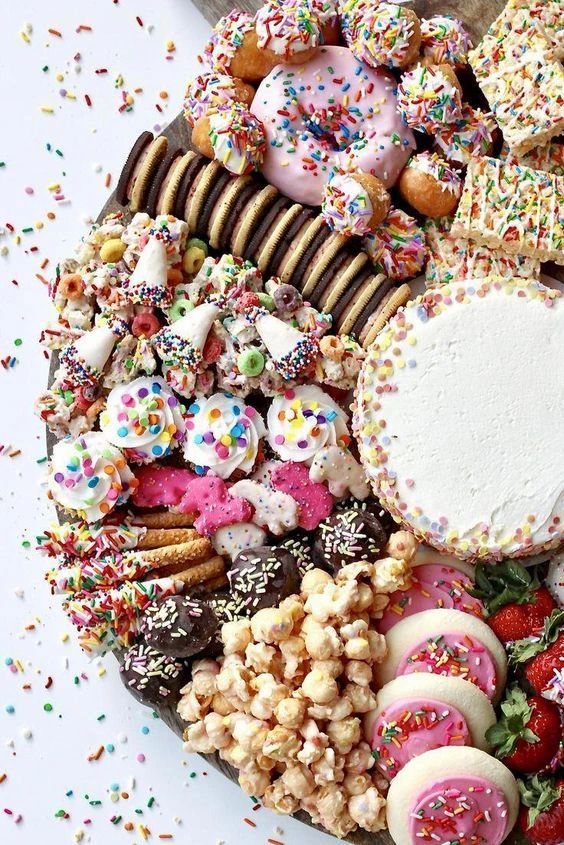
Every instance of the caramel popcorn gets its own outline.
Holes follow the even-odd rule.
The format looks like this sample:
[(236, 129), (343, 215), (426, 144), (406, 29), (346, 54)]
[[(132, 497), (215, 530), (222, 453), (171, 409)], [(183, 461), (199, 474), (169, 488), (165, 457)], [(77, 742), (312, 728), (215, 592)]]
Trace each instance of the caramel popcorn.
[(226, 623), (222, 629), (223, 657), (194, 662), (192, 681), (183, 688), (177, 712), (190, 724), (184, 732), (186, 752), (217, 753), (238, 770), (240, 787), (248, 794), (262, 797), (264, 805), (280, 813), (292, 814), (301, 809), (311, 814), (312, 820), (340, 839), (359, 827), (374, 833), (385, 825), (385, 801), (369, 744), (363, 740), (362, 719), (377, 703), (372, 685), (373, 667), (386, 657), (386, 639), (375, 630), (374, 623), (388, 603), (388, 594), (409, 583), (410, 563), (416, 548), (407, 532), (399, 532), (391, 537), (383, 561), (350, 563), (334, 577), (316, 568), (305, 573), (300, 594), (288, 597), (278, 607), (259, 610), (251, 619)]

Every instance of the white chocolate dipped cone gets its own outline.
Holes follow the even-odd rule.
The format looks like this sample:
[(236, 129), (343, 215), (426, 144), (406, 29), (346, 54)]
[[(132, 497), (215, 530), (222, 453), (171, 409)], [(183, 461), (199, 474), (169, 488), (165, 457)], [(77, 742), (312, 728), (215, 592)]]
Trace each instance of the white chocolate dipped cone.
[(255, 322), (256, 329), (271, 357), (278, 372), (287, 380), (294, 379), (314, 362), (318, 353), (318, 342), (314, 336), (298, 330), (270, 314), (259, 315)]
[(61, 366), (69, 380), (78, 385), (88, 385), (96, 383), (109, 359), (119, 338), (123, 333), (107, 324), (101, 324), (86, 332), (73, 343), (64, 348), (60, 357)]
[(164, 362), (169, 365), (178, 366), (187, 371), (196, 371), (203, 359), (203, 349), (212, 326), (220, 313), (219, 307), (212, 303), (203, 303), (172, 324), (161, 330), (155, 337), (153, 342), (157, 351)]
[(150, 236), (140, 255), (138, 262), (129, 280), (127, 287), (127, 296), (133, 303), (155, 307), (162, 307), (170, 301), (171, 293), (167, 281), (167, 271), (168, 271), (166, 246), (162, 238)]

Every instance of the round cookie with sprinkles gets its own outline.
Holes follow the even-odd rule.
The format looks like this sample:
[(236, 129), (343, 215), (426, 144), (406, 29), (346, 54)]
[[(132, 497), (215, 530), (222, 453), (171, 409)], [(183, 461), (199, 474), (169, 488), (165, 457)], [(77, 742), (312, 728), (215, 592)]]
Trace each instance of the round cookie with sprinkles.
[(460, 20), (448, 15), (436, 15), (426, 19), (421, 19), (421, 54), (436, 64), (440, 64), (444, 62), (451, 64), (458, 68), (464, 67), (468, 61), (468, 52), (473, 46), (470, 37), (463, 24)]
[(372, 175), (359, 173), (333, 173), (325, 187), (321, 209), (322, 215), (330, 228), (348, 236), (356, 235), (361, 236), (371, 231), (385, 218), (390, 206), (390, 197), (382, 182)]
[[(560, 293), (537, 283), (491, 277), (478, 284), (458, 283), (435, 288), (409, 302), (381, 331), (366, 356), (358, 383), (354, 425), (362, 462), (382, 504), (423, 541), (436, 548), (468, 559), (519, 557), (558, 547), (564, 540), (564, 483), (560, 469), (564, 464), (564, 442), (559, 436), (564, 373), (555, 364), (556, 351), (564, 342), (564, 301)], [(535, 377), (527, 381), (526, 400), (517, 373), (534, 372)]]
[(376, 516), (367, 511), (350, 509), (335, 512), (320, 523), (315, 533), (312, 551), (312, 556), (316, 565), (336, 573), (347, 564), (360, 561), (373, 561), (380, 558), (387, 542), (387, 534)]
[(408, 125), (417, 131), (434, 134), (445, 126), (462, 119), (461, 91), (454, 74), (450, 75), (446, 66), (440, 67), (426, 66), (419, 64), (415, 68), (404, 74), (398, 86), (397, 97), (399, 111)]
[(340, 6), (343, 34), (346, 42), (357, 59), (372, 67), (384, 66), (399, 68), (404, 67), (414, 61), (418, 55), (421, 41), (421, 32), (419, 20), (414, 12), (398, 4), (385, 2), (374, 3), (369, 0), (345, 0)]
[(208, 603), (197, 598), (184, 595), (174, 595), (150, 604), (144, 612), (141, 623), (141, 632), (148, 646), (163, 654), (178, 658), (188, 658), (204, 650), (214, 638), (218, 629), (218, 620), (212, 608)]
[(153, 377), (143, 376), (127, 384), (120, 385), (112, 390), (107, 399), (106, 407), (100, 416), (100, 426), (109, 442), (121, 448), (128, 459), (136, 463), (148, 463), (167, 456), (183, 441), (185, 433), (183, 414), (184, 409), (161, 377)]
[(368, 233), (363, 241), (363, 248), (371, 259), (377, 271), (383, 273), (389, 278), (400, 281), (414, 277), (420, 272), (424, 265), (427, 253), (424, 232), (415, 219), (401, 209), (392, 208), (383, 222), (377, 227), (373, 233)]
[(423, 152), (410, 159), (399, 180), (399, 191), (403, 199), (414, 209), (427, 217), (436, 218), (447, 216), (456, 208), (462, 192), (462, 181), (457, 171), (450, 167), (448, 163), (435, 153)]
[(134, 697), (143, 704), (153, 707), (158, 707), (167, 701), (177, 699), (181, 689), (189, 679), (190, 675), (188, 665), (175, 657), (166, 656), (144, 643), (140, 642), (130, 648), (125, 654), (120, 670), (120, 676), (125, 686)]
[(221, 103), (239, 102), (247, 106), (251, 103), (255, 92), (252, 86), (225, 73), (213, 71), (208, 71), (197, 76), (187, 84), (184, 102), (184, 114), (188, 123), (192, 126), (201, 118), (205, 116), (210, 109)]
[(196, 400), (188, 407), (188, 414), (186, 418), (186, 438), (184, 444), (184, 454), (186, 459), (195, 466), (195, 471), (202, 476), (212, 469), (214, 475), (227, 480), (236, 470), (245, 475), (251, 473), (259, 455), (260, 443), (266, 432), (262, 417), (253, 407), (245, 404), (242, 400), (227, 393), (217, 393), (209, 397)]
[(492, 116), (479, 109), (475, 109), (466, 104), (462, 105), (462, 119), (442, 128), (435, 136), (435, 145), (439, 153), (450, 162), (463, 167), (469, 164), (473, 157), (489, 155), (492, 150), (494, 140), (493, 135), (495, 128), (495, 123)]
[(253, 614), (263, 608), (276, 606), (285, 598), (295, 593), (299, 593), (300, 576), (296, 560), (286, 548), (264, 546), (242, 551), (235, 558), (227, 574), (233, 596), (243, 604)]
[(238, 175), (245, 175), (258, 169), (263, 161), (266, 145), (264, 129), (260, 121), (241, 103), (233, 101), (216, 105), (195, 122), (192, 135), (192, 142), (201, 153), (220, 162), (227, 170)]

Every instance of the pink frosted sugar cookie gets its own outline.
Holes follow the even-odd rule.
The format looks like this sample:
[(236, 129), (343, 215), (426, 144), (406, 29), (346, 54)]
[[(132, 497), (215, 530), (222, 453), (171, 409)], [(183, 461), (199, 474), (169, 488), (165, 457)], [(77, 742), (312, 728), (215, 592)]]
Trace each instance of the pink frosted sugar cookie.
[(448, 556), (444, 562), (439, 554), (430, 550), (418, 559), (419, 551), (413, 561), (412, 585), (405, 591), (398, 590), (391, 594), (389, 603), (378, 623), (378, 630), (384, 635), (401, 620), (424, 610), (436, 608), (455, 609), (483, 618), (483, 606), (481, 601), (472, 597), (468, 591), (473, 585), (471, 566)]
[(330, 515), (333, 509), (333, 498), (326, 486), (321, 483), (311, 481), (309, 475), (309, 469), (305, 464), (289, 462), (275, 467), (271, 474), (271, 483), (274, 488), (286, 493), (296, 500), (300, 508), (298, 526), (306, 530), (311, 531), (315, 529), (323, 519)]
[(502, 645), (486, 623), (471, 615), (457, 610), (430, 609), (420, 612), (401, 621), (387, 632), (388, 653), (386, 659), (375, 668), (375, 678), (381, 686), (396, 677), (420, 672), (461, 678), (476, 684), (494, 702), (498, 700), (503, 690), (507, 674), (507, 657)]
[(370, 744), (376, 761), (376, 768), (391, 781), (411, 759), (432, 749), (447, 746), (473, 746), (488, 751), (489, 747), (484, 734), (496, 720), (495, 712), (487, 696), (474, 685), (461, 679), (421, 673), (417, 675), (401, 676), (385, 685), (377, 694), (377, 706), (364, 720), (365, 737)]
[(396, 845), (417, 845), (424, 842), (441, 844), (468, 843), (474, 845), (500, 845), (515, 825), (519, 810), (519, 794), (515, 778), (502, 763), (480, 749), (445, 747), (429, 751), (410, 761), (392, 782), (387, 798), (387, 821), (391, 837)]
[(138, 487), (133, 496), (133, 502), (137, 507), (148, 508), (170, 506), (176, 506), (181, 500), (191, 481), (197, 477), (190, 469), (161, 466), (149, 466), (137, 470), (136, 475)]
[(385, 70), (369, 68), (359, 63), (348, 48), (329, 46), (318, 49), (314, 57), (303, 65), (291, 67), (279, 65), (261, 82), (250, 109), (264, 124), (267, 142), (267, 149), (261, 170), (266, 179), (295, 201), (314, 206), (321, 204), (324, 185), (334, 164), (338, 167), (350, 157), (358, 170), (375, 175), (388, 187), (394, 184), (414, 145), (414, 138), (396, 110), (396, 80)]

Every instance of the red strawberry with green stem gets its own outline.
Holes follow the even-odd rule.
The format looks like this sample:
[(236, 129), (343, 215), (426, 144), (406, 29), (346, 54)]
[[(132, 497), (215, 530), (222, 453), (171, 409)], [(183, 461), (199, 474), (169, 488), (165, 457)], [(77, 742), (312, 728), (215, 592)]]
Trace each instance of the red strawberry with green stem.
[(525, 781), (518, 781), (519, 789), (521, 794), (522, 806), (519, 817), (519, 825), (527, 840), (534, 845), (560, 845), (564, 840), (564, 778), (555, 778), (535, 776)]
[[(514, 643), (510, 650), (510, 661), (514, 664), (522, 666), (524, 676), (530, 688), (538, 695), (544, 694), (553, 685), (555, 676), (564, 674), (564, 610), (555, 610), (545, 621), (543, 630), (539, 636), (525, 638)], [(555, 686), (554, 695), (549, 695), (559, 703), (558, 691)]]
[(549, 766), (558, 754), (562, 734), (559, 709), (555, 704), (538, 696), (527, 697), (523, 690), (515, 685), (507, 690), (505, 698), (501, 705), (502, 714), (497, 723), (487, 730), (486, 739), (494, 747), (496, 756), (502, 760), (509, 768), (518, 773), (536, 773)]
[(535, 576), (518, 562), (511, 560), (496, 565), (480, 563), (475, 568), (475, 587), (470, 593), (483, 601), (488, 615), (487, 622), (500, 640), (505, 643), (531, 636), (535, 632), (542, 629), (546, 618), (556, 607), (554, 600), (547, 589), (539, 584)]

